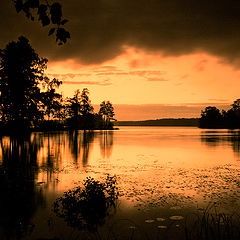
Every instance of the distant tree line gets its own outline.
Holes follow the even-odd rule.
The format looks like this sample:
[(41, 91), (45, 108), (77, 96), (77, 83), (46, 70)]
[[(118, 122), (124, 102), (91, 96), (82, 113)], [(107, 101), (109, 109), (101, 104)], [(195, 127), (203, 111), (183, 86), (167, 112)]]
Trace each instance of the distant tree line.
[(30, 45), (28, 40), (24, 37), (19, 37), (17, 42), (10, 42), (4, 49), (0, 50), (0, 131), (7, 130), (14, 131), (36, 129), (34, 130), (55, 129), (113, 129), (114, 109), (110, 101), (105, 101), (102, 102), (98, 113), (94, 113), (94, 109), (89, 98), (89, 92), (86, 87), (81, 92), (77, 89), (73, 97), (64, 99), (62, 95), (56, 91), (63, 82), (56, 79), (50, 79), (46, 76), (45, 71), (47, 67), (47, 59), (39, 57), (38, 55)]
[(207, 107), (201, 112), (200, 125), (201, 128), (219, 128), (236, 129), (240, 129), (240, 99), (236, 99), (233, 103), (228, 111), (222, 110), (220, 110), (214, 106), (209, 106)]

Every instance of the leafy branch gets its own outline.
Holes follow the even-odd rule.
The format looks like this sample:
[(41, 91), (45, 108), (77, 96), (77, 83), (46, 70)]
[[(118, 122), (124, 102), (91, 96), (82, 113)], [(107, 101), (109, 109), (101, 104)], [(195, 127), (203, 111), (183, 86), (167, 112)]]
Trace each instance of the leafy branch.
[(49, 31), (48, 35), (51, 36), (49, 35), (55, 34), (58, 45), (62, 45), (68, 41), (66, 40), (70, 38), (70, 34), (64, 27), (64, 25), (69, 21), (65, 19), (64, 19), (62, 15), (62, 8), (61, 4), (57, 2), (51, 3), (50, 4), (48, 0), (13, 0), (17, 13), (21, 12), (22, 11), (25, 13), (26, 17), (32, 20), (33, 21), (35, 21), (34, 13), (37, 14), (38, 18), (37, 20), (40, 21), (43, 27), (50, 25), (52, 25), (52, 26)]

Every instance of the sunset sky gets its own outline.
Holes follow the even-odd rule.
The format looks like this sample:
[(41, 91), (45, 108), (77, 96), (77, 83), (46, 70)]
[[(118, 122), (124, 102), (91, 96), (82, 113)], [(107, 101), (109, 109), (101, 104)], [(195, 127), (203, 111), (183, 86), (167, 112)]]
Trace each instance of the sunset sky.
[(66, 96), (72, 96), (75, 90), (87, 87), (90, 91), (90, 97), (93, 104), (99, 104), (104, 100), (110, 100), (115, 107), (117, 120), (139, 120), (170, 117), (199, 117), (201, 109), (209, 105), (214, 105), (220, 108), (225, 108), (240, 96), (240, 1), (226, 0), (213, 1), (183, 0), (171, 0), (167, 1), (159, 0), (62, 0), (63, 16), (70, 21), (66, 24), (66, 28), (71, 34), (71, 38), (64, 46), (58, 46), (55, 41), (54, 36), (48, 38), (49, 27), (43, 27), (37, 22), (32, 22), (26, 18), (23, 13), (16, 14), (12, 1), (6, 0), (0, 0), (0, 9), (1, 20), (0, 48), (4, 48), (9, 41), (16, 40), (21, 35), (27, 37), (40, 56), (49, 58), (47, 74), (51, 77), (56, 77), (64, 82), (60, 90)]

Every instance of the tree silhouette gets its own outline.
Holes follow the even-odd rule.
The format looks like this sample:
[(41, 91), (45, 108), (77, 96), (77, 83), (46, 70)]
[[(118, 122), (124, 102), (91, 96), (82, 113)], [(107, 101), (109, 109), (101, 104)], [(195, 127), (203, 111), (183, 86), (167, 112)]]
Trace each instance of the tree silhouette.
[(86, 116), (93, 113), (93, 109), (94, 111), (92, 104), (91, 106), (91, 102), (89, 98), (89, 90), (86, 88), (85, 87), (82, 91), (81, 95), (80, 99), (81, 97), (80, 104), (80, 111), (81, 115)]
[(114, 118), (113, 118), (115, 114), (114, 112), (114, 108), (111, 102), (109, 101), (104, 101), (100, 104), (99, 115), (104, 119), (105, 123), (105, 127), (107, 128), (112, 127), (110, 123), (111, 120), (114, 120)]
[(221, 128), (236, 129), (240, 129), (240, 99), (236, 99), (232, 104), (230, 109), (226, 111), (224, 110), (221, 111), (215, 107), (210, 106), (205, 108), (205, 109), (201, 114), (200, 123), (200, 127), (205, 128)]
[(238, 99), (234, 101), (234, 102), (231, 106), (233, 107), (226, 112), (224, 112), (224, 117), (225, 123), (228, 127), (229, 128), (240, 128), (240, 99)]
[(75, 91), (75, 93), (73, 97), (72, 98), (68, 98), (67, 103), (68, 101), (68, 111), (70, 119), (70, 126), (76, 129), (80, 128), (85, 129), (89, 129), (93, 128), (94, 120), (93, 108), (91, 104), (91, 102), (89, 98), (89, 92), (87, 88), (84, 88), (81, 94), (79, 89)]
[(48, 117), (48, 121), (51, 117), (54, 118), (61, 118), (61, 111), (63, 107), (62, 103), (63, 99), (62, 100), (62, 95), (56, 92), (56, 88), (60, 88), (59, 87), (62, 83), (62, 81), (60, 81), (54, 78), (55, 79), (51, 80), (47, 77), (45, 77), (44, 80), (44, 87), (46, 88), (46, 92), (43, 93), (43, 101), (44, 105), (43, 106), (45, 115)]
[(213, 106), (207, 106), (203, 112), (202, 110), (200, 121), (200, 127), (217, 128), (222, 126), (223, 122), (223, 117), (221, 113), (220, 114), (220, 110)]
[(78, 120), (80, 113), (80, 100), (81, 102), (80, 94), (80, 90), (78, 90), (80, 89), (76, 90), (74, 96), (72, 98), (68, 98), (67, 100), (68, 106), (68, 113), (69, 117), (75, 120), (76, 121)]
[(43, 117), (43, 113), (40, 108), (41, 95), (39, 85), (44, 80), (44, 70), (46, 69), (47, 59), (38, 57), (38, 55), (30, 45), (28, 40), (24, 37), (19, 37), (17, 42), (11, 41), (5, 48), (0, 51), (0, 86), (1, 118), (4, 123), (14, 122), (21, 125), (26, 123), (28, 126), (33, 121), (37, 121)]
[(38, 19), (41, 23), (43, 27), (51, 24), (51, 25), (55, 26), (50, 29), (49, 34), (50, 35), (54, 34), (55, 32), (56, 37), (56, 41), (60, 45), (67, 42), (68, 41), (66, 40), (70, 38), (70, 34), (63, 26), (69, 21), (67, 20), (62, 18), (62, 7), (58, 2), (50, 3), (53, 1), (49, 0), (14, 0), (14, 3), (16, 10), (18, 13), (22, 11), (25, 13), (26, 17), (32, 20), (33, 22), (35, 19), (34, 14), (36, 15), (37, 14)]

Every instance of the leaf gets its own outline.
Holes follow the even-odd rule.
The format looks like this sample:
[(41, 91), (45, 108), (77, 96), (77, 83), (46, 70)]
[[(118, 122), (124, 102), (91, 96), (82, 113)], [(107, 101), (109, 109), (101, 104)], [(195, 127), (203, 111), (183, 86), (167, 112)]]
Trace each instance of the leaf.
[(61, 25), (63, 25), (67, 23), (69, 21), (65, 19), (61, 21)]
[(29, 0), (24, 3), (27, 4), (29, 8), (34, 8), (32, 9), (37, 8), (39, 7), (39, 0)]
[(50, 24), (50, 20), (48, 16), (46, 15), (45, 17), (44, 15), (42, 19), (41, 17), (42, 26), (45, 26)]
[(38, 8), (38, 12), (37, 13), (41, 16), (42, 15), (46, 15), (47, 7), (47, 5), (43, 4), (41, 4)]
[(49, 32), (48, 36), (52, 35), (55, 31), (56, 28), (51, 28)]
[[(70, 33), (63, 28), (58, 28), (57, 30), (56, 37), (56, 41), (59, 41), (61, 43), (66, 43), (67, 39), (70, 38)], [(63, 44), (58, 44), (61, 45)]]
[(60, 4), (58, 3), (53, 3), (50, 8), (51, 20), (53, 24), (60, 24), (62, 15), (62, 8)]
[(15, 0), (15, 7), (18, 14), (22, 9), (23, 5), (23, 4), (22, 0)]

